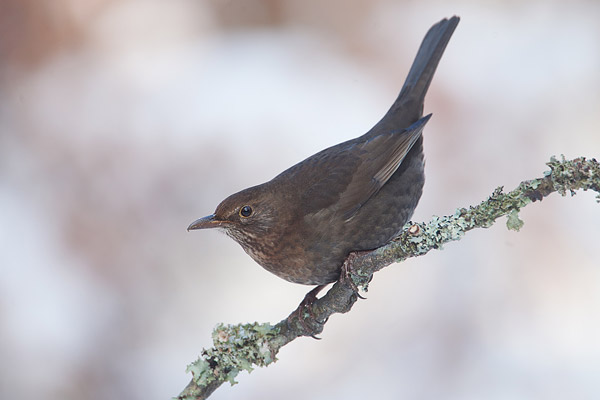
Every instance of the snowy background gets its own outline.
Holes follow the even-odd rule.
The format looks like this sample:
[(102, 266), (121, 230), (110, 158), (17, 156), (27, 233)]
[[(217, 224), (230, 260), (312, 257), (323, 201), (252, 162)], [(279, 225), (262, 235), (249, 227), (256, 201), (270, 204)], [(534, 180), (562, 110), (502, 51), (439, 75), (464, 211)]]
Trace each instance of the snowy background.
[[(178, 394), (191, 378), (184, 370), (211, 341), (211, 329), (219, 322), (278, 322), (295, 308), (309, 288), (282, 281), (256, 265), (232, 240), (217, 232), (185, 232), (190, 221), (209, 213), (230, 193), (267, 180), (318, 150), (366, 132), (383, 115), (397, 95), (424, 33), (437, 20), (457, 14), (462, 18), (442, 60), (426, 101), (425, 112), (434, 114), (425, 131), (427, 187), (413, 219), (422, 221), (483, 200), (499, 184), (511, 189), (522, 180), (540, 176), (550, 155), (600, 157), (600, 1), (396, 1), (190, 0), (155, 1), (147, 0), (0, 0), (0, 398), (10, 399), (164, 399)], [(358, 302), (350, 314), (331, 317), (319, 342), (304, 337), (283, 348), (275, 365), (239, 376), (240, 385), (220, 387), (213, 399), (400, 399), (600, 399), (600, 264), (598, 252), (600, 209), (592, 193), (580, 193), (572, 200), (555, 195), (522, 211), (525, 226), (519, 233), (507, 231), (503, 220), (490, 229), (471, 232), (460, 243), (376, 273), (366, 300)]]

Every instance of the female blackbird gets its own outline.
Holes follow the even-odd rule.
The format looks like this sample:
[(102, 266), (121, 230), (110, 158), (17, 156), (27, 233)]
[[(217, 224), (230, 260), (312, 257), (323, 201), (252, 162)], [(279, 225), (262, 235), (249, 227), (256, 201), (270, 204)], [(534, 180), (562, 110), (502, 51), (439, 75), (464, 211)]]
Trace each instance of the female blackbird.
[(366, 134), (326, 149), (293, 166), (266, 183), (243, 190), (228, 197), (218, 205), (214, 214), (194, 221), (187, 229), (220, 228), (241, 245), (252, 258), (267, 270), (286, 280), (300, 284), (323, 285), (338, 280), (343, 262), (350, 252), (374, 249), (388, 243), (411, 217), (421, 195), (424, 182), (424, 168), (422, 130), (432, 114), (422, 117), (424, 98), (445, 48), (459, 21), (457, 16), (437, 22), (426, 34), (398, 97), (384, 117)]

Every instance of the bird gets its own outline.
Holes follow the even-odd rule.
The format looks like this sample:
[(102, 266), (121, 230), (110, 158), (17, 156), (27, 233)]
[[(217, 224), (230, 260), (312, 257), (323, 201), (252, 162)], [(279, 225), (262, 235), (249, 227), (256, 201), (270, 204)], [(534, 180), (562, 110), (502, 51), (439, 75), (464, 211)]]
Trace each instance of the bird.
[(224, 199), (212, 214), (196, 220), (189, 225), (188, 230), (216, 228), (224, 232), (239, 244), (251, 258), (268, 271), (290, 282), (321, 287), (339, 279), (343, 263), (350, 253), (370, 250), (383, 246), (394, 238), (411, 217), (422, 194), (424, 178), (423, 130), (432, 115), (423, 116), (424, 99), (440, 60), (460, 18), (454, 16), (436, 23), (426, 33), (400, 92), (390, 109), (376, 125), (363, 135), (322, 150), (284, 171), (268, 182), (247, 188)]

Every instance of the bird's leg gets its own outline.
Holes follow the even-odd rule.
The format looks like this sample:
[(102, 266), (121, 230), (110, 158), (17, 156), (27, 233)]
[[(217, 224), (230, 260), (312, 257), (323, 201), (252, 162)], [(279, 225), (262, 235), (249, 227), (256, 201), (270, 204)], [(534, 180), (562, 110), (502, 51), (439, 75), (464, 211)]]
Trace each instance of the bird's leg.
[[(368, 250), (366, 251), (361, 251), (351, 252), (348, 256), (344, 262), (340, 276), (339, 280), (344, 283), (346, 283), (353, 289), (357, 296), (361, 299), (367, 299), (359, 293), (359, 289), (352, 279), (350, 275), (355, 273), (353, 265), (355, 259), (364, 254), (372, 252)], [(368, 281), (372, 280), (372, 274)]]
[[(304, 298), (299, 305), (296, 311), (293, 312), (290, 316), (295, 316), (304, 329), (308, 332), (313, 332), (316, 330), (309, 326), (309, 321), (313, 324), (323, 325), (327, 320), (321, 322), (317, 321), (312, 311), (312, 306), (314, 302), (317, 298), (317, 294), (327, 285), (319, 285), (306, 294)], [(313, 333), (309, 333), (309, 335), (315, 339), (321, 340)], [(305, 310), (308, 314), (308, 317), (305, 318), (304, 316)], [(288, 318), (288, 325), (289, 323), (289, 316)]]

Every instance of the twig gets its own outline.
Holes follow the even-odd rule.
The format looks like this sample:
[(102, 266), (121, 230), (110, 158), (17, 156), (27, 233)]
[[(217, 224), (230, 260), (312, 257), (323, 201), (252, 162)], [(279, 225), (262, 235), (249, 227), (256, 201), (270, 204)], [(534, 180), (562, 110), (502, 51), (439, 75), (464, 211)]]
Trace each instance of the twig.
[[(373, 273), (393, 263), (425, 254), (433, 249), (440, 249), (443, 244), (460, 239), (469, 229), (490, 227), (498, 218), (507, 215), (507, 228), (518, 231), (524, 225), (518, 214), (520, 209), (555, 192), (564, 196), (568, 193), (574, 195), (576, 190), (592, 190), (598, 193), (598, 202), (600, 202), (600, 165), (595, 159), (587, 160), (582, 157), (567, 161), (563, 156), (560, 161), (553, 157), (547, 164), (550, 168), (543, 177), (523, 182), (511, 192), (503, 194), (503, 187), (498, 187), (489, 198), (476, 206), (457, 209), (453, 215), (433, 218), (429, 223), (407, 223), (397, 238), (384, 246), (369, 252), (352, 253), (345, 262), (349, 267), (351, 283), (348, 279), (341, 279), (321, 298), (316, 300), (309, 310), (304, 308), (294, 311), (285, 319), (275, 325), (264, 323), (229, 325), (219, 324), (212, 333), (214, 347), (203, 350), (199, 359), (188, 366), (187, 371), (192, 373), (193, 379), (176, 399), (205, 399), (225, 381), (235, 384), (235, 378), (241, 370), (252, 371), (254, 366), (266, 366), (277, 360), (276, 355), (280, 348), (298, 337), (314, 335), (320, 333), (329, 316), (335, 313), (344, 313), (349, 311), (358, 297), (353, 286), (366, 290)], [(306, 324), (299, 317), (312, 313), (314, 329), (307, 333)]]

